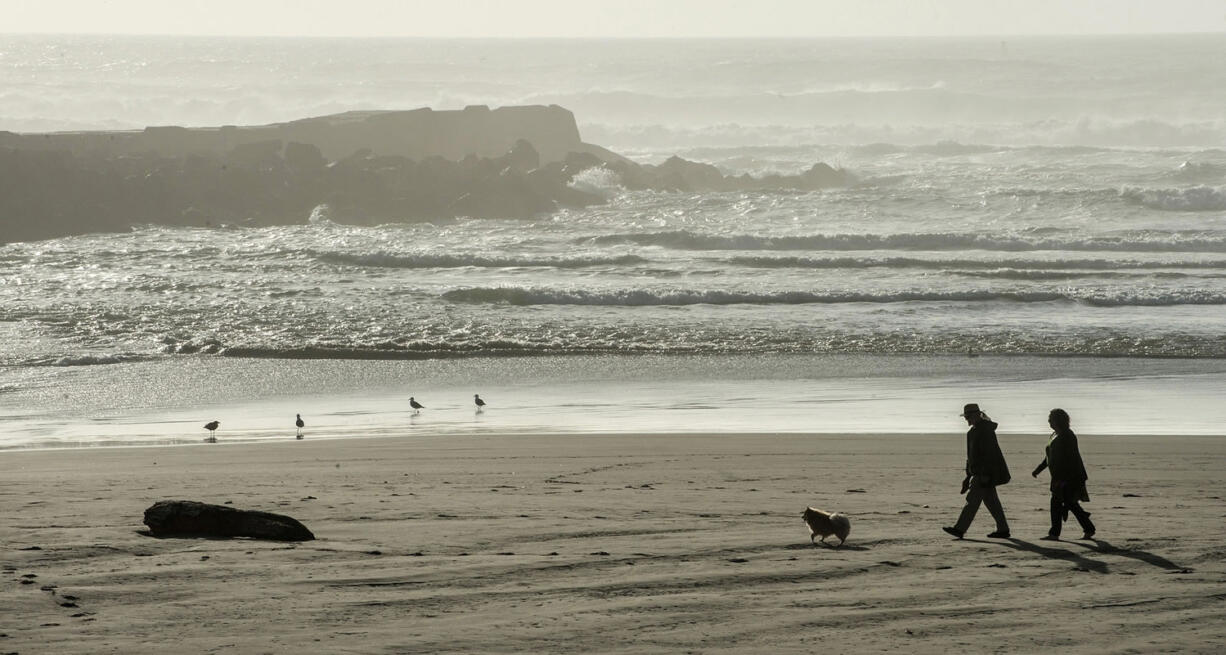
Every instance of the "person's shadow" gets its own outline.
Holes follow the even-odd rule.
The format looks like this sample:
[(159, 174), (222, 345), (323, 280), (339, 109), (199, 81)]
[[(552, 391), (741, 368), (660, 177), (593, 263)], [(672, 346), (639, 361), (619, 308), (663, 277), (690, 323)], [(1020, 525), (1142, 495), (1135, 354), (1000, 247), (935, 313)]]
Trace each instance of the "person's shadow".
[[(1001, 543), (1018, 550), (1034, 553), (1050, 558), (1068, 561), (1087, 571), (1106, 574), (1110, 572), (1107, 563), (1086, 557), (1074, 551), (1063, 548), (1046, 546), (1015, 538), (1010, 538), (1001, 541), (981, 542), (982, 543)], [(1064, 541), (1051, 543), (1081, 546), (1099, 554), (1120, 556), (1133, 559), (1171, 571), (1187, 570), (1185, 568), (1159, 555), (1142, 550), (1119, 548), (1104, 540), (1094, 539), (1089, 542), (1081, 541)]]
[(1137, 560), (1167, 570), (1185, 570), (1185, 568), (1159, 555), (1143, 550), (1118, 547), (1104, 540), (1095, 538), (1088, 541), (1077, 541), (1069, 542), (1095, 551), (1102, 554), (1116, 555)]
[(1038, 554), (1048, 558), (1064, 560), (1073, 563), (1083, 570), (1103, 574), (1109, 573), (1109, 568), (1106, 563), (1085, 557), (1075, 552), (1061, 548), (1047, 547), (1016, 538), (1010, 538), (1001, 540), (984, 541), (968, 539), (964, 541), (974, 541), (982, 543), (1002, 544), (1017, 550)]

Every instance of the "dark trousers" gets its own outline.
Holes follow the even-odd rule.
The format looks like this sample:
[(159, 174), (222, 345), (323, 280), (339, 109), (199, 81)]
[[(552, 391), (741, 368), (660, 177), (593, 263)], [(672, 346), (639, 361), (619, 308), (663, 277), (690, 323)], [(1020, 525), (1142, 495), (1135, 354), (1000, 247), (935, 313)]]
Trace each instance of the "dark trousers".
[(1072, 513), (1086, 533), (1095, 533), (1095, 527), (1090, 518), (1090, 514), (1081, 507), (1078, 497), (1077, 485), (1065, 483), (1052, 491), (1050, 503), (1051, 521), (1050, 536), (1060, 536), (1063, 521), (1067, 518), (1068, 513)]
[(966, 503), (954, 528), (964, 533), (968, 530), (981, 504), (986, 506), (996, 523), (996, 529), (1001, 532), (1008, 533), (1009, 527), (995, 486), (979, 484), (977, 480), (973, 479), (966, 496)]

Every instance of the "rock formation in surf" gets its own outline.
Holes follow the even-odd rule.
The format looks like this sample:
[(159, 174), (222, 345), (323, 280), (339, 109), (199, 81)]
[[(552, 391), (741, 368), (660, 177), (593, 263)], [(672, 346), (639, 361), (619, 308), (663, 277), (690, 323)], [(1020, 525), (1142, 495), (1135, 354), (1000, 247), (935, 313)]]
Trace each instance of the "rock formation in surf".
[(658, 165), (639, 165), (604, 148), (582, 141), (572, 112), (557, 106), (487, 108), (477, 106), (455, 111), (412, 110), (352, 112), (264, 126), (207, 128), (153, 127), (138, 131), (23, 134), (0, 132), (0, 243), (42, 239), (94, 232), (123, 231), (140, 224), (206, 227), (297, 224), (324, 217), (339, 223), (373, 224), (443, 220), (457, 217), (524, 218), (566, 207), (581, 207), (606, 201), (603, 196), (571, 185), (575, 175), (598, 166), (611, 171), (625, 188), (668, 191), (807, 190), (848, 184), (849, 174), (820, 163), (800, 175), (726, 176), (713, 166), (674, 157)]

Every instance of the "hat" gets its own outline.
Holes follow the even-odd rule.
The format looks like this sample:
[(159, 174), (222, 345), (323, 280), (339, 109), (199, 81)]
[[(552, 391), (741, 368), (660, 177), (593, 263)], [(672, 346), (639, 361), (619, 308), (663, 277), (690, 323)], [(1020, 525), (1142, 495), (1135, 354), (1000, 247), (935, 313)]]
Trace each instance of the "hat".
[(968, 416), (978, 415), (982, 413), (979, 407), (976, 403), (970, 403), (965, 405), (961, 416), (965, 417)]

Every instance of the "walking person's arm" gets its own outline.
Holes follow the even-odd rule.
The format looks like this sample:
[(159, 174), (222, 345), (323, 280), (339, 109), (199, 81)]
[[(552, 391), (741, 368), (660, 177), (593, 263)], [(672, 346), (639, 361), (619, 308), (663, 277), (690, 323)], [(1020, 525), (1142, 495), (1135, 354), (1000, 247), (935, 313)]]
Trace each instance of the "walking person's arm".
[(1046, 469), (1048, 465), (1046, 457), (1044, 458), (1034, 470), (1032, 473), (1032, 477), (1036, 477)]

